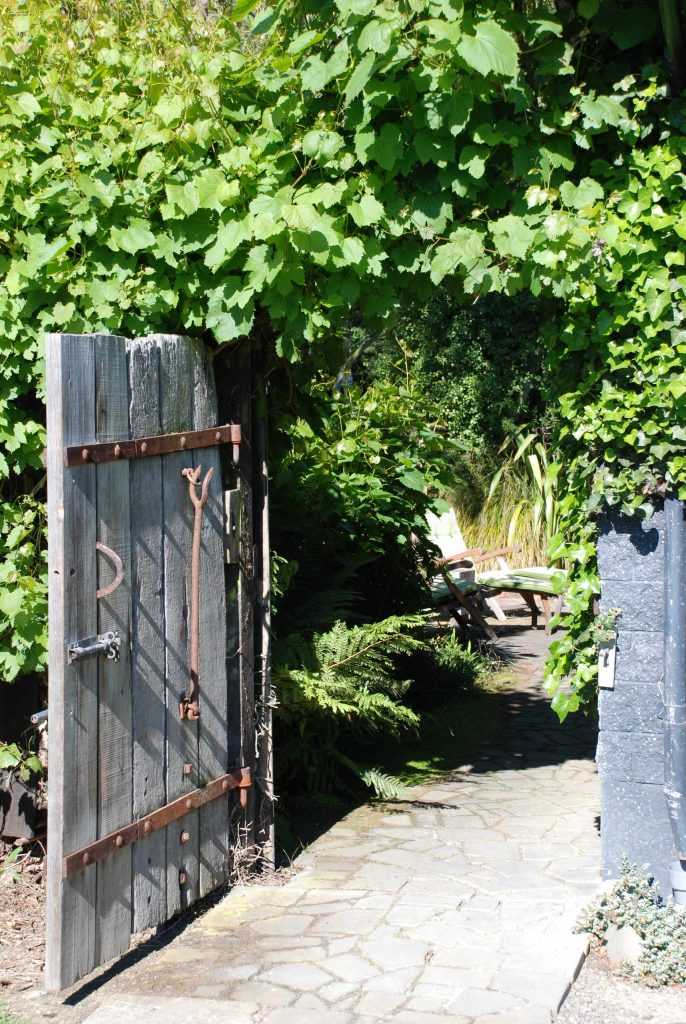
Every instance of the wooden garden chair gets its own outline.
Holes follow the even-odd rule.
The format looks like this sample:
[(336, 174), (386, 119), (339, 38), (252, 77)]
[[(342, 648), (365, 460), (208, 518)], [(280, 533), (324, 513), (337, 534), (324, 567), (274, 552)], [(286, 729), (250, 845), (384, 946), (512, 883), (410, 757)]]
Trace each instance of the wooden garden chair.
[(567, 574), (564, 569), (541, 567), (513, 568), (508, 565), (505, 555), (521, 552), (522, 547), (516, 545), (474, 555), (473, 562), (477, 565), (490, 561), (496, 561), (499, 568), (476, 573), (476, 582), (488, 591), (487, 602), (499, 619), (504, 619), (505, 615), (495, 598), (498, 594), (505, 593), (519, 594), (530, 610), (532, 629), (537, 627), (539, 611), (536, 598), (540, 600), (542, 606), (546, 633), (550, 633), (550, 622), (553, 616), (561, 613)]
[[(496, 597), (501, 593), (514, 593), (519, 595), (531, 611), (531, 626), (536, 629), (540, 612), (536, 599), (540, 599), (545, 623), (545, 631), (550, 633), (550, 619), (561, 612), (566, 578), (566, 570), (541, 567), (516, 569), (509, 566), (504, 556), (521, 552), (521, 545), (487, 551), (482, 548), (467, 549), (454, 513), (452, 510), (439, 517), (429, 513), (427, 517), (431, 539), (444, 555), (436, 564), (441, 570), (441, 578), (437, 577), (432, 581), (432, 593), (436, 592), (433, 602), (439, 605), (452, 599), (456, 608), (460, 607), (492, 638), (496, 635), (477, 606), (482, 600), (497, 619), (505, 622), (506, 616)], [(475, 567), (489, 561), (496, 561), (498, 569), (478, 573)]]
[(432, 602), (435, 607), (450, 614), (459, 627), (464, 631), (467, 622), (475, 623), (491, 641), (496, 638), (496, 633), (486, 619), (481, 609), (481, 587), (476, 581), (475, 559), (485, 554), (483, 548), (466, 548), (454, 514), (448, 513), (440, 517), (429, 513), (430, 538), (443, 556), (435, 560), (437, 573), (430, 582)]

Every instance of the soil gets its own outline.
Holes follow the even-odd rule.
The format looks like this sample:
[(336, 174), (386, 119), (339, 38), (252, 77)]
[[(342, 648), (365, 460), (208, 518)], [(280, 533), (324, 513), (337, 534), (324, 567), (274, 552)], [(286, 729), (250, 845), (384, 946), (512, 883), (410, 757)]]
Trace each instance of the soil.
[(562, 1007), (557, 1018), (557, 1024), (640, 1024), (686, 1024), (686, 987), (681, 985), (651, 988), (646, 985), (618, 977), (606, 957), (597, 952), (591, 952)]
[(45, 883), (43, 871), (43, 848), (39, 842), (23, 843), (21, 854), (10, 867), (3, 869), (5, 859), (12, 849), (14, 844), (0, 841), (0, 1001), (6, 995), (21, 992), (41, 985), (44, 962), (44, 941)]

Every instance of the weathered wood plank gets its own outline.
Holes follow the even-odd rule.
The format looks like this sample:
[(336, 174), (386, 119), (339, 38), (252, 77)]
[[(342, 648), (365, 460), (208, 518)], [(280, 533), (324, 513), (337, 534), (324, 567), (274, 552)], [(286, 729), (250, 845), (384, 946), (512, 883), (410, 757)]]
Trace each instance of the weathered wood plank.
[(255, 510), (255, 536), (258, 555), (256, 567), (256, 586), (258, 590), (256, 605), (255, 657), (257, 674), (256, 697), (256, 770), (255, 774), (256, 828), (256, 841), (260, 849), (262, 862), (272, 869), (275, 865), (274, 807), (273, 754), (273, 734), (272, 709), (274, 700), (271, 665), (271, 590), (269, 516), (269, 493), (267, 451), (267, 414), (266, 395), (261, 388), (254, 412), (253, 424), (255, 468), (253, 484), (253, 498)]
[[(167, 801), (172, 801), (199, 785), (198, 760), (199, 722), (179, 718), (179, 703), (189, 688), (189, 647), (188, 640), (193, 512), (187, 481), (181, 476), (183, 468), (193, 465), (189, 454), (179, 453), (165, 456), (163, 460), (163, 521), (164, 557)], [(162, 431), (169, 432), (186, 429), (192, 421), (193, 403), (193, 385), (191, 349), (187, 338), (169, 335), (155, 335), (160, 354), (160, 384)], [(199, 892), (199, 813), (193, 810), (181, 824), (170, 825), (166, 830), (167, 890), (167, 915), (171, 916), (194, 901)], [(188, 833), (189, 841), (181, 843), (182, 833)], [(184, 765), (191, 765), (190, 770), (184, 774)]]
[[(164, 587), (163, 497), (162, 457), (132, 461), (130, 468), (132, 576), (133, 806), (133, 817), (137, 819), (167, 804), (165, 732), (166, 718)], [(165, 831), (161, 830), (139, 841), (133, 848), (133, 931), (138, 932), (167, 920), (166, 847)], [(153, 435), (161, 432), (159, 348), (155, 339), (143, 338), (129, 343), (129, 367), (130, 425), (132, 437)]]
[(69, 880), (62, 879), (62, 862), (64, 855), (97, 838), (97, 665), (94, 659), (67, 665), (66, 644), (97, 633), (95, 554), (96, 530), (96, 479), (94, 467), (63, 469), (63, 446), (95, 439), (95, 343), (91, 337), (51, 334), (46, 339), (47, 357), (49, 586), (49, 688), (50, 742), (48, 871), (46, 988), (57, 991), (92, 971), (95, 964), (96, 871), (85, 871)]
[[(98, 540), (120, 555), (124, 568), (124, 580), (116, 591), (98, 601), (98, 631), (119, 630), (121, 642), (119, 661), (97, 658), (99, 678), (98, 777), (98, 837), (132, 821), (132, 768), (130, 660), (130, 583), (131, 579), (129, 485), (129, 464), (112, 462), (96, 467)], [(125, 848), (97, 866), (96, 963), (104, 963), (128, 949), (131, 933), (131, 850)], [(96, 441), (112, 441), (129, 436), (126, 342), (122, 337), (95, 336)], [(112, 567), (104, 555), (96, 553), (99, 588), (112, 581)]]
[[(228, 771), (227, 754), (226, 603), (224, 580), (224, 518), (222, 477), (219, 449), (215, 447), (194, 452), (194, 466), (201, 465), (203, 477), (212, 469), (208, 500), (204, 508), (201, 555), (201, 586), (199, 660), (200, 699), (199, 776), (201, 786)], [(226, 881), (228, 873), (229, 845), (229, 796), (217, 800), (200, 809), (200, 897)], [(218, 423), (217, 403), (213, 368), (209, 352), (199, 344), (195, 344), (192, 356), (193, 382), (193, 429), (201, 429)]]

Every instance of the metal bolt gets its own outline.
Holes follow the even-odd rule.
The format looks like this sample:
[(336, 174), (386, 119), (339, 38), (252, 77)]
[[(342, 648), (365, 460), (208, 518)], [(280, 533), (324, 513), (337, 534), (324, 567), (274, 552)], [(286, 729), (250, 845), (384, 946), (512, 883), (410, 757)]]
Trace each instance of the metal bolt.
[(122, 835), (118, 835), (115, 840), (115, 844), (117, 848), (120, 848), (124, 846), (125, 841), (123, 836)]
[(147, 442), (142, 442), (141, 447), (141, 451), (142, 453), (146, 453), (148, 448), (148, 446)]
[(145, 834), (149, 834), (152, 830), (152, 826), (151, 822), (147, 821), (146, 821), (143, 826), (143, 830)]
[(193, 802), (190, 798), (185, 801), (185, 806), (187, 810), (191, 810), (193, 807)]
[(180, 442), (179, 442), (181, 450), (186, 448), (187, 440), (185, 436), (185, 435), (180, 438)]
[(220, 443), (221, 439), (222, 435), (221, 436), (221, 431), (217, 430), (215, 433), (215, 440)]
[(90, 854), (87, 852), (83, 854), (82, 860), (84, 865), (88, 865), (92, 862), (92, 858)]
[(183, 831), (180, 836), (180, 841), (182, 844), (187, 843), (190, 839), (190, 833), (187, 831)]
[(121, 455), (121, 446), (117, 443), (114, 448), (114, 454), (115, 458), (119, 458)]
[(83, 461), (87, 461), (89, 457), (89, 449), (87, 448), (83, 448), (81, 454), (82, 459)]

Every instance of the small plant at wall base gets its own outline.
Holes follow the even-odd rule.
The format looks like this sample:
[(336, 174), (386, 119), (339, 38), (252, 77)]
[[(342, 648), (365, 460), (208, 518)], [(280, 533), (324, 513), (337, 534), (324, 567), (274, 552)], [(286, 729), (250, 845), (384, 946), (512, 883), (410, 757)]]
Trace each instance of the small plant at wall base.
[(654, 986), (686, 983), (686, 913), (678, 909), (671, 900), (663, 904), (659, 896), (659, 887), (651, 882), (650, 878), (624, 857), (622, 861), (620, 877), (609, 892), (598, 897), (584, 913), (577, 923), (577, 931), (589, 932), (593, 947), (601, 947), (610, 926), (633, 928), (641, 940), (641, 953), (637, 964), (624, 963), (620, 969), (622, 974)]
[(17, 771), (24, 782), (28, 781), (32, 774), (42, 773), (43, 765), (38, 755), (28, 750), (23, 750), (15, 743), (7, 744), (0, 741), (0, 771)]

